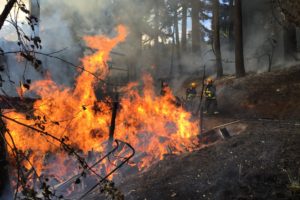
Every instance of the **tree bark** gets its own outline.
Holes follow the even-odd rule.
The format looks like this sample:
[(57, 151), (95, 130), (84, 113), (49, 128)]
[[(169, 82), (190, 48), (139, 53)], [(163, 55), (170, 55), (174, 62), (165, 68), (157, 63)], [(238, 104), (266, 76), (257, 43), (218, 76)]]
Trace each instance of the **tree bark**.
[(200, 49), (200, 25), (199, 21), (200, 3), (196, 0), (192, 0), (192, 34), (192, 51), (194, 52), (198, 52)]
[(183, 52), (186, 52), (187, 50), (187, 5), (186, 0), (182, 0), (182, 28), (181, 43), (181, 47)]
[(180, 74), (182, 72), (181, 61), (181, 57), (180, 44), (179, 31), (178, 18), (178, 14), (177, 10), (178, 8), (177, 5), (174, 9), (174, 29), (175, 33), (176, 47), (176, 52), (178, 64), (178, 69)]
[(156, 47), (158, 46), (159, 42), (159, 4), (158, 0), (155, 0), (154, 11), (154, 16), (155, 14), (154, 19), (154, 43)]
[(160, 61), (159, 54), (159, 19), (160, 21), (159, 12), (159, 0), (155, 0), (154, 11), (154, 44), (154, 50), (155, 48), (154, 56), (155, 72), (155, 76), (158, 76), (159, 74), (159, 65)]
[(243, 33), (242, 14), (242, 0), (235, 0), (235, 43), (235, 53), (236, 77), (241, 77), (245, 76), (244, 58), (243, 47)]
[(5, 21), (8, 16), (14, 5), (17, 1), (18, 0), (10, 0), (6, 5), (3, 11), (2, 12), (1, 16), (0, 17), (0, 30), (1, 30)]
[[(4, 137), (5, 139), (5, 135), (6, 129), (5, 124), (1, 117), (0, 118), (0, 199), (11, 199), (9, 198), (10, 194), (10, 190), (9, 185), (10, 185), (9, 180), (8, 167), (7, 156), (6, 143)], [(0, 111), (1, 113), (1, 109)]]
[(296, 27), (292, 25), (290, 25), (284, 29), (284, 56), (286, 61), (290, 60), (294, 58), (294, 55), (297, 51), (297, 40)]
[(212, 22), (213, 28), (213, 42), (214, 50), (216, 58), (216, 64), (217, 78), (221, 78), (223, 75), (222, 58), (221, 54), (220, 37), (220, 32), (219, 13), (219, 0), (213, 0), (213, 24)]
[(228, 34), (229, 42), (230, 50), (233, 50), (234, 48), (234, 3), (233, 5), (234, 1), (235, 0), (230, 0), (229, 5), (229, 21)]

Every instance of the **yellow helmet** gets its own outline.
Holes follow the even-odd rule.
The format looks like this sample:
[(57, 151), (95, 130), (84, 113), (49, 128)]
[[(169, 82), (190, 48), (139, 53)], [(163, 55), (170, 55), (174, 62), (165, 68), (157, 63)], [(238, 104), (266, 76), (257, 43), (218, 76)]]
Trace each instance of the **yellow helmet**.
[(207, 78), (206, 82), (209, 84), (213, 83), (213, 82), (212, 78)]
[(198, 85), (194, 82), (192, 82), (191, 85), (192, 88), (194, 88)]

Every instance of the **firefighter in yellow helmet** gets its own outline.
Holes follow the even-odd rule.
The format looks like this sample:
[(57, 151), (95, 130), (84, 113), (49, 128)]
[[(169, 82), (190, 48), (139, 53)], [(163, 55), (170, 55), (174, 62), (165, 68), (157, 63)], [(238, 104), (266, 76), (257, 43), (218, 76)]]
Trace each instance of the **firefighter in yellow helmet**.
[(213, 112), (214, 114), (218, 114), (217, 107), (216, 89), (215, 85), (213, 84), (213, 80), (210, 78), (209, 77), (206, 81), (206, 84), (204, 89), (205, 105), (204, 109), (204, 113)]
[(186, 98), (187, 100), (191, 100), (195, 98), (197, 94), (196, 88), (197, 86), (198, 85), (194, 82), (193, 82), (189, 85), (191, 86), (187, 88), (186, 93)]

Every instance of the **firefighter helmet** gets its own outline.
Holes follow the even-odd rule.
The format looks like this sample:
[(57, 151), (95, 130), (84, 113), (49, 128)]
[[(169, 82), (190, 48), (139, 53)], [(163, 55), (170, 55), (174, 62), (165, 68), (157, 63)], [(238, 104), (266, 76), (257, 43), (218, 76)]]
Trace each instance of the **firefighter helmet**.
[(207, 78), (206, 82), (208, 83), (206, 84), (212, 84), (213, 82), (212, 78)]
[(192, 82), (191, 85), (192, 88), (196, 88), (197, 84), (194, 82)]

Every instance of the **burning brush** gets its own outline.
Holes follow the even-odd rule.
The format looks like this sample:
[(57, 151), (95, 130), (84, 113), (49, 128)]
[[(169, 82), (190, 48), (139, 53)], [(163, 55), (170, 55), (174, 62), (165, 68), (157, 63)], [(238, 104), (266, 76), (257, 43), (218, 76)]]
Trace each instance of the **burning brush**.
[[(23, 113), (11, 112), (4, 116), (9, 134), (5, 134), (7, 142), (11, 148), (9, 152), (11, 156), (18, 156), (18, 152), (31, 152), (22, 163), (25, 169), (22, 171), (29, 171), (34, 165), (34, 172), (30, 173), (31, 180), (29, 189), (37, 187), (36, 182), (42, 175), (46, 177), (53, 173), (58, 180), (59, 184), (52, 184), (51, 195), (62, 188), (66, 189), (74, 183), (83, 184), (84, 189), (79, 191), (87, 194), (100, 184), (107, 181), (122, 166), (132, 158), (135, 150), (137, 154), (133, 159), (138, 169), (142, 170), (150, 166), (153, 162), (163, 159), (163, 155), (171, 152), (176, 154), (190, 150), (197, 144), (198, 126), (198, 121), (191, 121), (191, 114), (174, 104), (175, 98), (169, 89), (163, 96), (155, 95), (152, 78), (149, 74), (143, 76), (143, 88), (141, 92), (138, 88), (138, 83), (131, 83), (122, 89), (123, 94), (119, 99), (120, 106), (113, 111), (114, 124), (112, 128), (112, 100), (102, 101), (97, 100), (94, 89), (99, 80), (104, 80), (108, 74), (109, 70), (106, 64), (110, 57), (110, 51), (119, 43), (126, 39), (127, 32), (125, 26), (118, 26), (118, 35), (114, 38), (108, 38), (103, 36), (83, 37), (89, 47), (98, 50), (93, 54), (85, 57), (81, 60), (84, 68), (77, 77), (74, 89), (59, 85), (49, 78), (45, 80), (31, 83), (30, 91), (34, 92), (40, 97), (34, 104), (34, 110), (29, 116)], [(112, 133), (118, 144), (114, 148), (108, 138), (112, 139)], [(92, 178), (84, 183), (80, 178), (90, 174)], [(14, 186), (17, 192), (20, 185), (18, 180)], [(22, 184), (22, 190), (26, 189), (29, 184)], [(19, 174), (21, 170), (16, 170), (14, 174)], [(94, 179), (95, 185), (89, 185)], [(41, 180), (39, 186), (44, 185)], [(71, 159), (69, 155), (74, 155)]]

